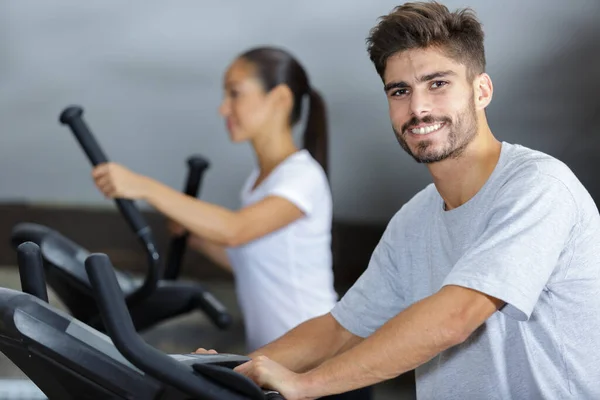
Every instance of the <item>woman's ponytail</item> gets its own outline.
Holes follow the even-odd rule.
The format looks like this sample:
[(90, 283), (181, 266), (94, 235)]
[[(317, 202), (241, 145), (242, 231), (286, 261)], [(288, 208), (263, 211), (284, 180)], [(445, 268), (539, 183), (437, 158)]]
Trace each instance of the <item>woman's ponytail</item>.
[(328, 132), (325, 103), (321, 95), (316, 90), (311, 88), (309, 92), (309, 111), (305, 131), (303, 136), (304, 140), (304, 148), (308, 150), (312, 157), (318, 161), (328, 176)]

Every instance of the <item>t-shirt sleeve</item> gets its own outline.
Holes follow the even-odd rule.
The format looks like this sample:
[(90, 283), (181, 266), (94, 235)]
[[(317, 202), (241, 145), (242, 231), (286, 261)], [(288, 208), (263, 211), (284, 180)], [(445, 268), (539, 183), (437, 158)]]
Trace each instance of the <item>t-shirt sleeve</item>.
[(276, 196), (281, 197), (289, 201), (298, 207), (304, 214), (309, 215), (313, 213), (315, 209), (324, 198), (329, 188), (327, 180), (323, 172), (316, 165), (301, 163), (290, 163), (283, 168), (277, 175), (276, 179), (272, 182), (267, 190), (266, 196)]
[(501, 311), (518, 320), (525, 320), (529, 319), (536, 303), (558, 263), (558, 261), (570, 238), (576, 222), (578, 213), (575, 201), (570, 191), (563, 182), (552, 176), (536, 171), (536, 173), (514, 179), (506, 184), (499, 192), (490, 211), (490, 218), (486, 229), (471, 248), (460, 258), (444, 281), (444, 285), (458, 285), (476, 290), (504, 301), (506, 305)]
[(331, 312), (332, 316), (346, 329), (355, 335), (362, 337), (366, 337), (373, 333), (387, 321), (405, 308), (405, 291), (402, 286), (403, 280), (402, 275), (398, 270), (399, 265), (396, 261), (395, 249), (401, 244), (396, 241), (398, 227), (397, 223), (401, 222), (399, 218), (393, 218), (388, 225), (382, 237), (373, 252), (367, 268), (355, 283), (334, 307)]

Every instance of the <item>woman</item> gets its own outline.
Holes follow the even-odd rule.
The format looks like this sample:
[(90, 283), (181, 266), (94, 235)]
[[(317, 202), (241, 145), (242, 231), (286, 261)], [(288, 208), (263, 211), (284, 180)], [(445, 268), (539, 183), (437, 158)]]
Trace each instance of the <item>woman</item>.
[[(109, 198), (143, 199), (175, 224), (190, 232), (191, 243), (218, 264), (233, 271), (235, 278), (236, 290), (245, 325), (247, 347), (250, 352), (272, 341), (303, 321), (330, 311), (337, 299), (333, 284), (331, 241), (332, 200), (327, 177), (327, 136), (324, 104), (322, 98), (310, 85), (306, 72), (291, 55), (280, 49), (265, 47), (250, 50), (239, 56), (229, 67), (225, 75), (225, 96), (219, 110), (225, 121), (232, 143), (249, 141), (256, 155), (257, 165), (248, 177), (241, 191), (242, 209), (234, 211), (187, 196), (153, 179), (138, 174), (116, 163), (99, 164), (93, 171), (93, 177), (98, 188)], [(305, 95), (309, 101), (309, 110), (304, 137), (304, 149), (299, 149), (294, 142), (291, 130), (300, 119)]]

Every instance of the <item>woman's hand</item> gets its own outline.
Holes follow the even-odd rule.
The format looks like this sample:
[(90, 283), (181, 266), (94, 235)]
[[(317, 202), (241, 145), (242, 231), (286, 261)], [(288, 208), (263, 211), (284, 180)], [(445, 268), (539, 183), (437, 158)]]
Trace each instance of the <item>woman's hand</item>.
[(101, 164), (95, 167), (92, 172), (92, 176), (97, 187), (107, 198), (122, 198), (135, 200), (144, 197), (149, 180), (144, 176), (136, 173), (117, 163), (110, 162)]
[(167, 223), (167, 229), (171, 236), (178, 237), (180, 237), (184, 235), (187, 231), (185, 227), (178, 223), (172, 220), (168, 220)]

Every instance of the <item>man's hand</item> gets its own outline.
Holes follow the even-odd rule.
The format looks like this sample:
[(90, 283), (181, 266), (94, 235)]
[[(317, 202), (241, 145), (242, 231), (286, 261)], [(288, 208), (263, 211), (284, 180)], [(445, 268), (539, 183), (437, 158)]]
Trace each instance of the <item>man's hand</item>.
[(218, 354), (216, 350), (213, 349), (207, 350), (203, 348), (199, 348), (193, 353), (198, 354)]
[(234, 371), (242, 374), (250, 378), (261, 388), (274, 390), (278, 392), (287, 400), (312, 400), (316, 398), (312, 397), (307, 397), (302, 394), (302, 375), (291, 371), (265, 356), (257, 356), (256, 358), (235, 368)]
[[(246, 376), (254, 381), (261, 388), (274, 390), (279, 392), (286, 400), (313, 400), (314, 398), (300, 396), (300, 375), (290, 371), (265, 356), (258, 356), (252, 360), (240, 365), (233, 370)], [(199, 348), (193, 353), (200, 354), (219, 354), (213, 349), (207, 350), (203, 348)]]
[(92, 172), (92, 176), (97, 187), (107, 198), (112, 198), (139, 199), (144, 196), (146, 187), (148, 181), (145, 177), (134, 172), (117, 163), (110, 162), (101, 164), (95, 167)]

